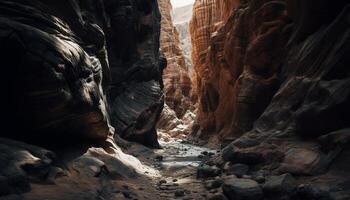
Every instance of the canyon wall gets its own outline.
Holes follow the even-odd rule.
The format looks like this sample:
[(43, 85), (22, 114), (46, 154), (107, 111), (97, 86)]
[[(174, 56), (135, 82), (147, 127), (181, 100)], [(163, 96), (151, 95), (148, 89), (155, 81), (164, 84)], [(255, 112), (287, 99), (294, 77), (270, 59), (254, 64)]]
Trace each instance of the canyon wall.
[(259, 2), (255, 1), (240, 2), (236, 1), (196, 1), (190, 26), (193, 48), (192, 55), (195, 73), (194, 77), (199, 103), (199, 111), (197, 120), (199, 124), (198, 137), (210, 137), (214, 132), (216, 137), (231, 138), (238, 136), (252, 128), (254, 122), (266, 107), (278, 87), (277, 69), (283, 61), (288, 37), (288, 21), (285, 10), (285, 4), (281, 1), (263, 1)]
[(163, 106), (163, 94), (162, 71), (166, 64), (165, 58), (159, 55), (160, 16), (157, 1), (153, 0), (114, 1), (110, 0), (91, 1), (67, 0), (5, 0), (0, 2), (0, 53), (3, 76), (0, 83), (4, 87), (2, 100), (4, 119), (1, 123), (4, 130), (0, 135), (0, 196), (14, 194), (10, 199), (110, 199), (113, 192), (108, 190), (118, 186), (110, 180), (123, 180), (137, 176), (137, 171), (144, 173), (142, 165), (136, 158), (126, 155), (116, 146), (114, 138), (120, 142), (118, 135), (128, 139), (142, 143), (151, 147), (159, 147), (155, 127)]
[[(193, 47), (193, 59), (196, 81), (195, 86), (199, 100), (198, 131), (196, 137), (207, 138), (213, 137), (231, 141), (220, 153), (207, 164), (219, 166), (224, 170), (234, 170), (243, 164), (249, 169), (249, 175), (243, 179), (252, 179), (254, 184), (259, 182), (266, 199), (349, 199), (349, 152), (350, 136), (349, 132), (350, 122), (348, 117), (350, 101), (349, 69), (350, 35), (349, 23), (350, 5), (348, 1), (313, 0), (283, 1), (256, 0), (240, 1), (232, 1), (223, 8), (222, 4), (230, 1), (197, 1), (194, 6), (194, 11), (191, 23), (191, 31)], [(271, 191), (283, 185), (275, 184), (277, 179), (292, 183), (281, 177), (294, 175), (299, 186), (295, 190), (281, 194)], [(238, 183), (241, 179), (233, 179), (237, 182), (226, 182), (223, 187), (225, 195), (231, 199), (241, 198)], [(261, 194), (249, 199), (263, 199), (262, 193)]]
[(183, 7), (175, 8), (173, 11), (173, 21), (179, 33), (180, 42), (182, 47), (185, 58), (185, 60), (189, 70), (189, 75), (191, 78), (193, 73), (192, 60), (191, 54), (192, 52), (191, 37), (189, 29), (189, 23), (192, 16), (193, 4), (192, 6), (191, 4)]
[(193, 115), (194, 106), (191, 100), (192, 83), (190, 76), (189, 66), (183, 51), (179, 33), (174, 24), (172, 15), (173, 11), (170, 0), (159, 0), (159, 6), (162, 17), (161, 22), (161, 31), (160, 38), (161, 50), (167, 60), (167, 66), (164, 70), (163, 75), (165, 101), (165, 105), (157, 127), (160, 132), (161, 138), (163, 138), (167, 135), (174, 137), (178, 137), (186, 135), (190, 133), (194, 116)]
[(161, 24), (161, 38), (160, 36), (161, 49), (165, 56), (167, 60), (167, 66), (163, 73), (164, 88), (165, 98), (165, 102), (169, 107), (175, 111), (177, 117), (181, 118), (185, 115), (186, 111), (190, 109), (191, 105), (190, 99), (191, 87), (191, 80), (188, 74), (189, 69), (186, 63), (184, 55), (180, 43), (179, 34), (173, 22), (172, 15), (172, 6), (169, 0), (160, 0), (159, 5), (162, 17)]

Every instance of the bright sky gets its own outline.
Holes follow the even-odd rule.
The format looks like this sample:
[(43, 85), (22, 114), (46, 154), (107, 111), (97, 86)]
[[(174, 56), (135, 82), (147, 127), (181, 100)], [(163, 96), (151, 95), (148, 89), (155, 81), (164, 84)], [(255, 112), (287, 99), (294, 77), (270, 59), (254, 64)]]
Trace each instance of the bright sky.
[(171, 2), (174, 8), (175, 7), (181, 7), (186, 5), (193, 4), (195, 0), (171, 0)]

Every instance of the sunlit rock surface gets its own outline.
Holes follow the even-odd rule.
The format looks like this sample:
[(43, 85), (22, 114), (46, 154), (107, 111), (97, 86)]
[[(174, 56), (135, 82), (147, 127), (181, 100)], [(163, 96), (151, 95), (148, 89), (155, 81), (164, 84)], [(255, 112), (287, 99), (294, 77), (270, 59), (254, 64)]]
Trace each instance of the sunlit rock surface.
[(173, 22), (172, 15), (172, 6), (169, 0), (160, 0), (159, 5), (162, 16), (161, 25), (161, 36), (160, 41), (161, 45), (161, 49), (165, 56), (167, 60), (167, 66), (163, 73), (164, 88), (165, 98), (165, 102), (170, 108), (174, 110), (178, 118), (182, 118), (188, 109), (191, 109), (191, 102), (190, 98), (191, 90), (191, 80), (189, 76), (189, 69), (186, 63), (183, 51), (180, 44), (179, 34)]

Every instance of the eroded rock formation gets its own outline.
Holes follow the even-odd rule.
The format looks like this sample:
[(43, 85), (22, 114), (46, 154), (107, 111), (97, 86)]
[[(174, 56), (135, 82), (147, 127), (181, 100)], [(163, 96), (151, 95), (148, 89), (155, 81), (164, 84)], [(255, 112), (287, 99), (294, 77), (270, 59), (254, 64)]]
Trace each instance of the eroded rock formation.
[(194, 12), (191, 24), (191, 31), (193, 47), (193, 61), (195, 72), (196, 88), (199, 100), (199, 107), (198, 120), (200, 128), (199, 136), (207, 136), (214, 132), (221, 137), (231, 137), (239, 135), (251, 129), (254, 122), (266, 107), (278, 87), (279, 82), (277, 76), (278, 68), (283, 61), (288, 37), (288, 19), (286, 15), (284, 2), (278, 1), (250, 1), (246, 2), (224, 1), (213, 1), (197, 1), (194, 6)]
[(160, 16), (157, 1), (141, 0), (126, 1), (32, 0), (5, 0), (0, 2), (0, 54), (4, 76), (0, 81), (4, 89), (1, 102), (4, 106), (2, 126), (4, 131), (0, 132), (0, 196), (9, 195), (5, 199), (80, 199), (118, 198), (111, 190), (118, 185), (111, 180), (125, 180), (131, 178), (136, 181), (135, 176), (146, 171), (138, 159), (125, 154), (116, 146), (114, 138), (119, 139), (118, 135), (141, 143), (151, 147), (159, 147), (155, 127), (163, 106), (162, 71), (166, 63), (164, 58), (159, 55)]
[[(226, 146), (221, 153), (207, 164), (216, 165), (238, 177), (251, 180), (244, 180), (233, 177), (223, 183), (224, 194), (231, 199), (320, 199), (348, 199), (350, 194), (349, 187), (349, 131), (350, 121), (346, 116), (349, 111), (349, 70), (345, 66), (349, 65), (349, 24), (350, 4), (346, 1), (315, 1), (311, 0), (287, 1), (232, 1), (223, 8), (221, 4), (227, 1), (196, 1), (191, 26), (193, 46), (193, 59), (197, 82), (197, 90), (200, 102), (198, 122), (200, 127), (198, 136), (209, 136), (213, 134), (223, 139), (232, 138), (233, 142)], [(243, 165), (250, 170), (240, 174)], [(297, 186), (291, 175), (295, 176), (297, 183), (302, 185)], [(259, 194), (252, 192), (247, 191), (259, 191)]]
[(182, 118), (185, 114), (187, 110), (191, 109), (190, 95), (191, 91), (191, 80), (188, 73), (189, 71), (180, 43), (179, 34), (173, 22), (172, 15), (172, 6), (169, 0), (160, 0), (159, 5), (162, 16), (161, 25), (161, 49), (167, 59), (167, 66), (163, 73), (165, 100), (166, 104), (172, 109), (174, 110), (178, 118)]
[(173, 12), (170, 0), (159, 0), (159, 7), (162, 15), (161, 26), (161, 35), (160, 40), (161, 46), (161, 50), (167, 60), (167, 66), (164, 70), (163, 75), (165, 99), (165, 106), (157, 127), (164, 135), (170, 134), (173, 137), (178, 137), (190, 134), (192, 126), (194, 105), (191, 98), (192, 84), (190, 76), (190, 69), (180, 42), (180, 36), (177, 29), (174, 24), (172, 14)]

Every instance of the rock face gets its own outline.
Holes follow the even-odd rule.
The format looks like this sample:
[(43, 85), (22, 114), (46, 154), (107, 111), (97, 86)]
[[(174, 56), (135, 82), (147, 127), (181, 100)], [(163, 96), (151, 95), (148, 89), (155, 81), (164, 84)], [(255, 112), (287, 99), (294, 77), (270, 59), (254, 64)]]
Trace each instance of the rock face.
[(282, 63), (288, 36), (288, 22), (286, 18), (285, 5), (280, 1), (249, 1), (245, 3), (236, 1), (212, 1), (195, 1), (193, 17), (190, 26), (193, 48), (192, 56), (195, 72), (195, 86), (199, 100), (199, 106), (198, 121), (200, 125), (200, 136), (207, 136), (214, 132), (223, 137), (233, 137), (241, 134), (251, 129), (254, 122), (268, 104), (278, 86), (277, 69)]
[(161, 49), (165, 56), (167, 60), (167, 66), (163, 73), (164, 88), (165, 98), (165, 102), (169, 107), (175, 111), (177, 117), (181, 119), (185, 115), (186, 111), (190, 109), (191, 105), (190, 95), (191, 93), (191, 80), (189, 76), (189, 70), (187, 65), (185, 59), (180, 43), (179, 34), (176, 28), (173, 23), (172, 14), (172, 6), (169, 0), (160, 0), (159, 5), (162, 16), (161, 25)]
[[(258, 1), (254, 0), (242, 1), (213, 1), (196, 1), (191, 26), (193, 49), (193, 60), (196, 78), (196, 87), (200, 103), (198, 120), (200, 128), (197, 137), (210, 137), (214, 132), (218, 138), (234, 140), (221, 152), (221, 158), (214, 160), (219, 167), (226, 161), (239, 162), (268, 172), (275, 175), (288, 173), (301, 176), (298, 181), (329, 187), (327, 195), (338, 195), (329, 193), (336, 190), (350, 194), (348, 187), (339, 188), (338, 185), (348, 185), (349, 173), (343, 170), (349, 167), (347, 155), (349, 155), (349, 130), (350, 122), (348, 117), (350, 101), (349, 70), (345, 67), (350, 64), (349, 55), (349, 2), (345, 1), (279, 1)], [(313, 180), (304, 179), (304, 175), (313, 176)], [(299, 193), (295, 199), (303, 199)]]
[(104, 0), (105, 13), (107, 17), (107, 42), (111, 72), (111, 85), (108, 92), (108, 99), (110, 103), (111, 117), (111, 121), (116, 130), (123, 138), (142, 143), (151, 147), (158, 147), (156, 131), (155, 127), (163, 107), (163, 92), (162, 71), (166, 64), (165, 59), (159, 54), (160, 18), (157, 0), (147, 1), (143, 0), (125, 1), (114, 1)]
[(189, 28), (189, 23), (192, 16), (193, 5), (190, 5), (182, 7), (176, 8), (173, 11), (173, 20), (176, 27), (179, 33), (179, 37), (181, 45), (185, 58), (185, 60), (189, 70), (190, 77), (192, 77), (193, 73), (192, 60), (191, 54), (192, 50), (191, 40)]
[[(159, 53), (160, 16), (157, 1), (153, 0), (112, 1), (108, 0), (93, 1), (77, 0), (5, 0), (0, 2), (0, 55), (4, 77), (0, 80), (4, 90), (1, 102), (4, 106), (2, 126), (5, 131), (0, 132), (0, 196), (32, 191), (22, 197), (26, 199), (90, 199), (105, 198), (109, 199), (99, 187), (110, 188), (112, 179), (135, 177), (137, 169), (143, 173), (141, 163), (135, 158), (124, 154), (115, 144), (113, 137), (118, 138), (116, 133), (125, 138), (136, 141), (151, 147), (159, 147), (155, 127), (163, 107), (163, 95), (162, 70), (167, 62)], [(53, 186), (44, 186), (39, 184), (53, 184), (61, 174), (65, 176)], [(53, 191), (60, 191), (62, 196), (51, 198), (58, 194)], [(88, 194), (83, 191), (93, 191)]]

